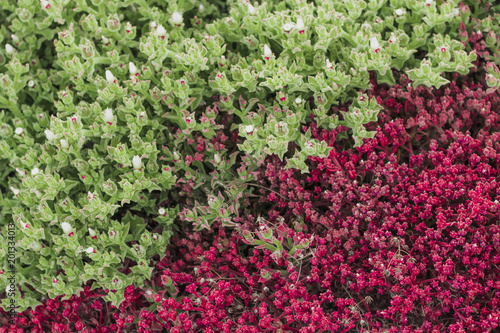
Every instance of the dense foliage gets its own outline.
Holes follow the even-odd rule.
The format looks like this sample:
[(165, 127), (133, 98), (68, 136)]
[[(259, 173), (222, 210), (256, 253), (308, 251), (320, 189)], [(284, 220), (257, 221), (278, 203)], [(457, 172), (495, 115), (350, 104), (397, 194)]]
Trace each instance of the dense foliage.
[[(4, 0), (0, 2), (0, 41), (4, 46), (0, 53), (0, 261), (7, 268), (10, 248), (16, 247), (14, 290), (6, 269), (0, 270), (0, 290), (6, 289), (2, 302), (0, 332), (77, 332), (441, 332), (488, 332), (500, 325), (500, 114), (499, 107), (500, 67), (498, 9), (486, 2), (373, 0), (327, 1), (166, 1)], [(6, 310), (13, 301), (20, 312), (11, 326)], [(8, 236), (13, 224), (17, 235)]]

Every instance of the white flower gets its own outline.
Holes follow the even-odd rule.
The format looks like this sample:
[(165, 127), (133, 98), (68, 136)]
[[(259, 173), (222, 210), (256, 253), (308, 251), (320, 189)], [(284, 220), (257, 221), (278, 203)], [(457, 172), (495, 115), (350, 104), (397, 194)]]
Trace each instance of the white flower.
[(183, 21), (183, 19), (182, 14), (178, 11), (174, 11), (171, 18), (172, 23), (177, 24), (175, 25), (180, 25)]
[(42, 245), (38, 242), (37, 241), (33, 241), (30, 245), (33, 250), (36, 251), (40, 251), (38, 250), (42, 249)]
[(51, 130), (47, 129), (44, 131), (46, 136), (49, 141), (53, 140), (55, 137), (55, 135)]
[(61, 147), (65, 149), (69, 147), (68, 141), (64, 139), (61, 139), (60, 141)]
[(264, 46), (264, 56), (268, 58), (273, 54), (271, 50), (267, 44), (265, 45)]
[(41, 5), (43, 8), (47, 8), (48, 10), (49, 2), (46, 0), (41, 0)]
[(35, 167), (35, 168), (32, 169), (31, 173), (33, 176), (38, 174), (40, 171), (39, 169)]
[(112, 82), (116, 81), (115, 80), (115, 78), (111, 71), (107, 70), (106, 71), (105, 76), (106, 74), (106, 80), (111, 83)]
[(34, 81), (32, 80), (31, 80), (28, 82), (28, 86), (31, 87), (35, 86), (34, 85)]
[(20, 191), (20, 190), (13, 188), (15, 187), (10, 187), (11, 191), (15, 194), (13, 195), (18, 195)]
[(158, 36), (165, 36), (166, 32), (166, 29), (160, 24), (157, 28), (156, 32), (154, 33)]
[(217, 154), (214, 155), (214, 160), (216, 164), (222, 163), (221, 162), (221, 157)]
[(302, 19), (302, 18), (299, 17), (297, 20), (296, 26), (298, 30), (304, 30), (304, 23)]
[(137, 73), (137, 67), (131, 62), (129, 62), (129, 70), (130, 74), (134, 75), (135, 74)]
[(104, 111), (104, 115), (103, 117), (104, 121), (108, 122), (112, 122), (113, 120), (113, 113), (111, 108), (106, 108)]
[(454, 8), (456, 9), (453, 9), (453, 13), (456, 17), (457, 16), (461, 13), (460, 12), (458, 8)]
[(61, 223), (61, 227), (62, 227), (64, 233), (68, 234), (72, 232), (73, 230), (73, 229), (70, 223), (66, 222), (62, 222), (64, 223)]
[(396, 15), (400, 16), (403, 15), (403, 10), (402, 9), (398, 9), (395, 11)]
[(160, 208), (158, 211), (159, 215), (164, 215), (165, 213), (165, 209), (164, 208)]
[(199, 6), (199, 11), (204, 11), (205, 7), (201, 4)]
[(283, 30), (287, 32), (291, 30), (292, 29), (294, 25), (291, 23), (288, 23), (284, 24), (282, 28), (283, 28)]
[(136, 155), (135, 155), (132, 160), (133, 167), (136, 169), (140, 169), (142, 165), (141, 158), (140, 156)]
[(430, 6), (430, 4), (434, 1), (432, 0), (427, 0), (425, 1), (428, 6)]
[(14, 43), (18, 43), (19, 42), (19, 38), (14, 34), (11, 34), (11, 38)]
[(104, 44), (108, 44), (109, 43), (109, 39), (107, 37), (103, 36), (102, 35), (102, 40)]
[(12, 54), (15, 50), (13, 46), (7, 43), (5, 46), (6, 53), (8, 54)]
[(92, 247), (87, 248), (85, 251), (88, 255), (89, 254), (94, 253), (94, 248)]
[(254, 128), (253, 125), (247, 125), (245, 128), (245, 132), (248, 133), (249, 133), (253, 132)]
[(94, 230), (90, 228), (88, 228), (89, 233), (91, 237), (97, 236), (96, 235), (96, 234)]
[(329, 59), (327, 59), (326, 62), (326, 67), (329, 68), (333, 67), (333, 66)]
[(296, 103), (299, 104), (303, 101), (302, 100), (300, 97), (297, 97), (295, 100)]
[(256, 10), (254, 6), (249, 3), (248, 4), (248, 11), (250, 15), (254, 15), (256, 12)]
[(151, 22), (150, 26), (152, 27), (150, 28), (155, 28), (157, 26), (156, 23), (157, 22)]
[(379, 48), (379, 43), (376, 37), (372, 37), (370, 40), (370, 47), (374, 50), (380, 49)]
[(15, 130), (15, 134), (19, 135), (22, 134), (23, 130), (23, 128), (19, 127), (18, 126)]

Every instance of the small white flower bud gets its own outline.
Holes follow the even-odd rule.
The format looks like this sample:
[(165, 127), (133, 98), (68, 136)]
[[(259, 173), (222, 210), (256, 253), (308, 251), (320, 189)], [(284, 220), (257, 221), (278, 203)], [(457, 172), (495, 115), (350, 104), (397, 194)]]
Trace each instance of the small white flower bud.
[(68, 141), (64, 139), (61, 139), (60, 141), (61, 147), (65, 149), (69, 147)]
[(159, 215), (164, 215), (165, 213), (165, 209), (164, 208), (160, 208), (158, 211)]
[(104, 111), (104, 115), (103, 117), (104, 121), (108, 122), (112, 122), (113, 120), (113, 113), (111, 108), (106, 108)]
[(174, 160), (179, 160), (180, 158), (179, 154), (177, 153), (179, 152), (174, 152), (173, 155)]
[(15, 130), (15, 134), (19, 135), (22, 134), (23, 130), (23, 128), (19, 127), (18, 126)]
[(332, 68), (333, 66), (330, 60), (328, 58), (326, 61), (326, 67), (328, 68)]
[(249, 133), (253, 132), (254, 128), (253, 125), (247, 125), (245, 128), (245, 132), (248, 133)]
[(89, 233), (91, 237), (97, 236), (96, 235), (96, 234), (94, 230), (90, 228), (88, 228)]
[(52, 130), (46, 129), (44, 132), (46, 136), (46, 138), (50, 141), (54, 139), (55, 138), (55, 134), (51, 131)]
[(35, 167), (35, 168), (32, 169), (31, 173), (33, 176), (38, 174), (40, 171), (39, 169)]
[(266, 45), (268, 44), (264, 45), (264, 56), (269, 58), (273, 53), (272, 52), (268, 45)]
[(396, 15), (400, 16), (403, 15), (403, 10), (401, 9), (396, 9), (396, 12), (395, 10)]
[(248, 11), (250, 15), (254, 15), (256, 12), (256, 10), (254, 6), (249, 3), (248, 4)]
[(109, 39), (107, 37), (103, 36), (101, 37), (104, 44), (108, 44), (109, 43)]
[(68, 234), (72, 232), (73, 230), (72, 225), (67, 222), (63, 222), (61, 225), (62, 228), (64, 233)]
[(88, 255), (89, 254), (94, 253), (94, 248), (92, 247), (87, 248), (85, 251)]
[(107, 70), (106, 71), (105, 76), (106, 74), (106, 80), (111, 83), (112, 82), (116, 81), (115, 80), (115, 78), (111, 71)]
[(298, 18), (297, 21), (296, 26), (298, 30), (304, 30), (304, 23), (302, 19), (303, 18)]
[(141, 157), (137, 155), (135, 155), (132, 160), (133, 167), (136, 169), (140, 169), (142, 166)]
[(214, 160), (216, 164), (222, 163), (221, 162), (221, 157), (217, 154), (214, 155)]
[(19, 42), (19, 38), (14, 34), (11, 34), (11, 38), (14, 43), (18, 43)]
[(283, 28), (283, 30), (287, 32), (291, 30), (293, 28), (293, 24), (291, 23), (288, 23), (284, 24), (282, 28)]
[(129, 62), (129, 70), (130, 74), (134, 75), (135, 74), (137, 73), (137, 67), (131, 62)]
[(298, 96), (295, 100), (295, 103), (300, 104), (302, 101), (303, 100), (299, 97)]
[(204, 11), (205, 8), (202, 3), (201, 5), (200, 3), (199, 7), (199, 11)]
[(432, 0), (427, 0), (425, 1), (428, 6), (434, 1)]
[(158, 36), (165, 36), (166, 32), (166, 29), (160, 24), (157, 28), (156, 32), (154, 33)]
[(152, 27), (150, 28), (155, 28), (157, 26), (156, 22), (151, 22), (150, 26)]
[(28, 87), (30, 87), (30, 88), (34, 86), (34, 82), (35, 81), (32, 80), (28, 81)]
[(173, 24), (179, 25), (183, 22), (183, 18), (181, 13), (178, 11), (174, 11), (174, 12), (171, 19)]
[(15, 50), (13, 46), (7, 43), (5, 46), (6, 53), (8, 54), (12, 54)]
[(13, 195), (18, 195), (20, 191), (20, 190), (13, 188), (15, 187), (10, 187), (11, 191), (15, 194)]
[(380, 49), (379, 48), (379, 43), (376, 37), (372, 37), (370, 40), (370, 47), (374, 50)]

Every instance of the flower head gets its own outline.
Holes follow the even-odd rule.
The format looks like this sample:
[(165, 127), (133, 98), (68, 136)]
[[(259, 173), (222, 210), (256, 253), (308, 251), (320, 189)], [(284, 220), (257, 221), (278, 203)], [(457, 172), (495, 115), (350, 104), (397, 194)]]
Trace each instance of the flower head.
[(66, 222), (62, 222), (64, 223), (61, 223), (61, 227), (62, 227), (64, 233), (69, 234), (73, 231), (73, 229), (70, 223)]
[(85, 251), (87, 254), (95, 253), (95, 249), (92, 247), (87, 248)]
[(165, 209), (164, 208), (160, 208), (158, 211), (159, 215), (164, 215), (165, 213)]
[(374, 50), (377, 54), (379, 50), (379, 43), (376, 37), (372, 37), (370, 40), (370, 47)]
[(175, 25), (180, 25), (183, 21), (183, 19), (182, 14), (178, 11), (174, 11), (171, 18), (172, 23), (177, 24)]
[(111, 123), (113, 120), (113, 113), (111, 108), (107, 108), (104, 110), (104, 114), (103, 118), (105, 122)]
[(23, 128), (19, 127), (18, 126), (15, 130), (15, 134), (19, 135), (22, 134), (23, 130)]
[(245, 132), (249, 134), (251, 134), (254, 130), (254, 126), (252, 125), (247, 125), (245, 128)]
[(288, 32), (295, 26), (291, 23), (287, 23), (282, 26), (284, 27), (282, 27), (285, 32)]
[(273, 53), (272, 52), (268, 45), (266, 45), (268, 44), (264, 45), (264, 56), (267, 58), (265, 59), (269, 59)]
[(115, 82), (115, 78), (111, 71), (107, 70), (106, 71), (105, 76), (106, 74), (106, 80), (111, 83), (114, 82)]
[(46, 136), (49, 141), (53, 140), (55, 138), (55, 134), (51, 131), (52, 130), (46, 129), (44, 132)]
[(38, 174), (40, 171), (39, 169), (35, 167), (35, 168), (32, 169), (31, 173), (33, 176)]
[(6, 53), (8, 54), (12, 54), (15, 50), (13, 46), (7, 43), (5, 46)]
[(69, 147), (68, 141), (64, 139), (61, 139), (60, 141), (61, 147), (65, 149)]
[(14, 43), (18, 43), (19, 42), (19, 38), (14, 34), (11, 34), (11, 38)]
[(302, 18), (299, 17), (297, 20), (296, 26), (299, 31), (300, 34), (304, 33), (304, 27), (305, 29), (304, 23), (302, 19)]
[(129, 70), (130, 74), (135, 75), (137, 72), (137, 67), (133, 64), (135, 63), (129, 62)]
[(403, 15), (403, 10), (401, 9), (396, 9), (395, 13), (398, 17), (399, 16)]
[(137, 155), (135, 155), (132, 160), (132, 164), (135, 169), (140, 169), (142, 166), (141, 157)]

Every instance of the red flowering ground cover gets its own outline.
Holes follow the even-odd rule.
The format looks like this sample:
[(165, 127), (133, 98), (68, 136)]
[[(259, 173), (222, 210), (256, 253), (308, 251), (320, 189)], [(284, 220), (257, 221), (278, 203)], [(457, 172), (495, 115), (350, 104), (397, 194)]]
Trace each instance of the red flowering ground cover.
[[(314, 123), (310, 126), (313, 136), (335, 147), (328, 158), (309, 158), (310, 175), (289, 169), (274, 155), (260, 169), (256, 180), (258, 197), (249, 199), (237, 221), (239, 228), (228, 229), (215, 222), (210, 231), (194, 232), (188, 225), (174, 235), (165, 258), (157, 265), (153, 279), (143, 288), (127, 287), (125, 303), (117, 309), (100, 299), (107, 291), (88, 289), (67, 301), (48, 300), (34, 310), (23, 313), (12, 327), (4, 326), (0, 332), (273, 332), (484, 332), (498, 330), (500, 322), (500, 188), (499, 184), (500, 148), (499, 91), (488, 92), (483, 71), (488, 57), (481, 35), (474, 33), (468, 39), (479, 54), (475, 69), (467, 76), (456, 75), (451, 83), (439, 89), (411, 88), (404, 74), (391, 89), (372, 80), (373, 88), (366, 93), (375, 97), (384, 108), (379, 115), (379, 123), (369, 125), (379, 133), (355, 150), (350, 139), (342, 139), (346, 128), (340, 127), (332, 131), (318, 130)], [(236, 138), (221, 131), (214, 143), (222, 145)], [(179, 183), (182, 196), (188, 197), (189, 186)], [(255, 210), (265, 213), (268, 218), (255, 218)], [(164, 289), (157, 293), (151, 292), (150, 287)]]

